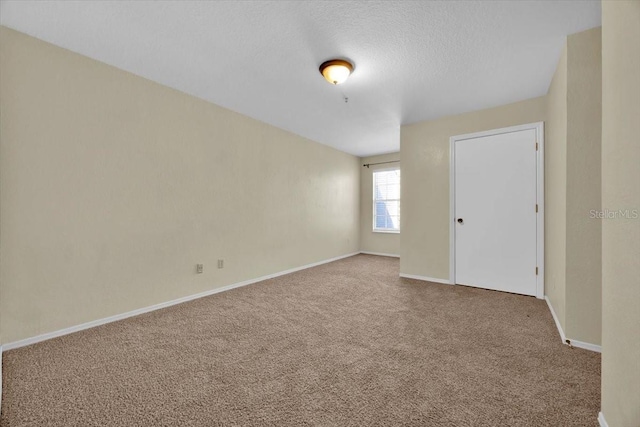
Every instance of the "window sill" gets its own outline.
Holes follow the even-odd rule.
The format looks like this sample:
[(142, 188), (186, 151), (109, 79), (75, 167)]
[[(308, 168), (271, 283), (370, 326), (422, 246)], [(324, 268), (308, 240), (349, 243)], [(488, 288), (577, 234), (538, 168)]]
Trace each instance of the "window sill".
[(400, 234), (400, 231), (390, 230), (374, 230), (371, 232), (375, 233), (390, 234)]

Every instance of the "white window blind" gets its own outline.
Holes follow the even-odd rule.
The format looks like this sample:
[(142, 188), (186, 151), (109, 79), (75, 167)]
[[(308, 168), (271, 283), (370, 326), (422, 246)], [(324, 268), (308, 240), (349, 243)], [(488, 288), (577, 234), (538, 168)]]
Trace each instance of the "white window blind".
[(373, 171), (373, 231), (400, 232), (400, 169), (389, 169), (391, 170)]

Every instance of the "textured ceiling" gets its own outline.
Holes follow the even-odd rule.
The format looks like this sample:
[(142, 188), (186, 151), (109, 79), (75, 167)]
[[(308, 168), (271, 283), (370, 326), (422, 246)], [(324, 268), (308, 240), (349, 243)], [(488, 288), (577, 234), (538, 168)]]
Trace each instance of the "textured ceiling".
[[(361, 156), (398, 151), (400, 125), (509, 103), (546, 94), (561, 52), (564, 36), (600, 25), (600, 1), (463, 1), (459, 2), (397, 1), (128, 1), (1, 1), (0, 23), (44, 40), (352, 154)], [(339, 87), (328, 84), (317, 71), (320, 63), (334, 57), (350, 58), (357, 67), (349, 80)]]

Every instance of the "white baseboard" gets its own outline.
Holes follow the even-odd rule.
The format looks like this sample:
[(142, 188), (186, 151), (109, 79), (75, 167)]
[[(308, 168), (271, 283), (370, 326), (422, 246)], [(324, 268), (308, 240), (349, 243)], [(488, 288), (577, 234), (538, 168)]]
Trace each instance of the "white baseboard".
[(600, 345), (578, 341), (579, 340), (568, 339), (570, 345), (574, 347), (580, 348), (592, 351), (599, 353), (602, 353), (602, 349)]
[(120, 314), (96, 320), (29, 338), (5, 344), (3, 344), (3, 350), (6, 351), (33, 344), (50, 339), (80, 331), (149, 312), (219, 293), (295, 272), (353, 256), (358, 254), (358, 252), (348, 254), (294, 268), (248, 280), (232, 284), (196, 294), (187, 296)]
[(596, 352), (601, 353), (602, 351), (600, 345), (593, 344), (571, 339), (567, 338), (560, 323), (558, 318), (548, 297), (546, 295), (545, 298), (555, 323), (560, 335), (561, 340), (563, 344)]
[(433, 278), (423, 276), (400, 273), (400, 277), (425, 281), (444, 284), (451, 284), (449, 280)]
[(562, 327), (557, 316), (549, 299), (548, 296), (545, 296), (545, 301), (546, 301), (552, 315), (554, 321), (559, 332), (561, 340), (563, 344), (566, 344), (566, 337), (565, 335)]
[(598, 420), (600, 427), (608, 427), (608, 425), (604, 417), (604, 415), (601, 411), (600, 413), (599, 411)]
[(364, 251), (360, 251), (361, 254), (373, 255), (380, 256), (392, 257), (396, 258), (400, 258), (400, 255), (398, 254), (381, 253), (375, 252)]

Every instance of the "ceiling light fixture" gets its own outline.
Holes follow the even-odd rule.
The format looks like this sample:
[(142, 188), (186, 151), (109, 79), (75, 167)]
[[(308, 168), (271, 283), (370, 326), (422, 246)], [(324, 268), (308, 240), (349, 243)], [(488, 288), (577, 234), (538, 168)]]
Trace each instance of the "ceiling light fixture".
[(320, 65), (319, 70), (325, 79), (332, 84), (336, 85), (344, 82), (349, 76), (353, 71), (354, 67), (351, 63), (345, 60), (337, 59), (333, 59), (324, 62)]

